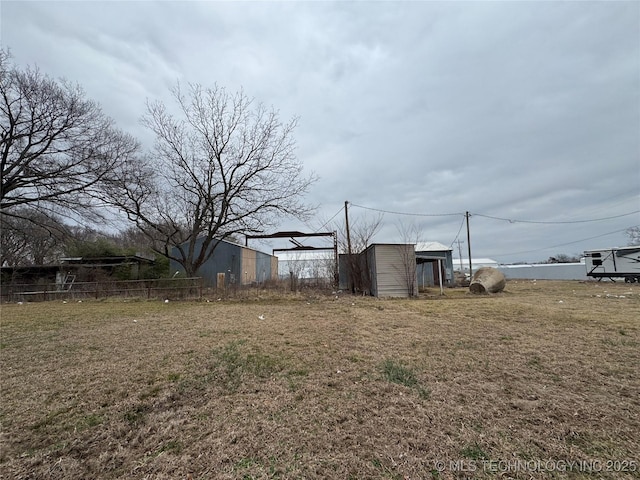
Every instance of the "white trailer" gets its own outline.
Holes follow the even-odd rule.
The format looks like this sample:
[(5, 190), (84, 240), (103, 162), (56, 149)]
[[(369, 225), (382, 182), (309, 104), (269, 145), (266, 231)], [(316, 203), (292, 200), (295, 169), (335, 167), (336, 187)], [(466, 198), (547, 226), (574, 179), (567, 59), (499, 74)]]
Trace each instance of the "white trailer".
[(598, 279), (607, 278), (613, 281), (617, 278), (623, 278), (626, 283), (640, 282), (640, 245), (598, 250), (590, 250), (584, 252), (587, 276)]

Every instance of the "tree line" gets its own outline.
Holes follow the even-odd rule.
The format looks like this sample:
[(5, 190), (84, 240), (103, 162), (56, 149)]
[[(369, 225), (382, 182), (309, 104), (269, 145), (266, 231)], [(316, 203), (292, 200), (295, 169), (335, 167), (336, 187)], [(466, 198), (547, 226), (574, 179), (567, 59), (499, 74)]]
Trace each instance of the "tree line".
[[(2, 265), (44, 264), (71, 250), (75, 242), (103, 241), (122, 248), (142, 248), (179, 263), (188, 276), (196, 276), (199, 268), (211, 257), (219, 241), (241, 235), (263, 233), (274, 228), (286, 217), (306, 220), (314, 209), (303, 198), (317, 178), (304, 172), (303, 165), (296, 156), (294, 134), (297, 118), (282, 122), (276, 109), (256, 102), (241, 91), (232, 93), (217, 85), (205, 87), (198, 84), (176, 85), (169, 92), (172, 104), (169, 108), (162, 100), (148, 100), (140, 123), (154, 134), (154, 145), (147, 149), (132, 135), (118, 128), (115, 122), (103, 112), (99, 104), (88, 98), (81, 87), (65, 79), (55, 79), (34, 67), (21, 68), (13, 63), (8, 49), (0, 49), (0, 223), (2, 239), (0, 257)], [(94, 227), (120, 220), (120, 234), (107, 234)], [(97, 238), (87, 240), (89, 231)]]

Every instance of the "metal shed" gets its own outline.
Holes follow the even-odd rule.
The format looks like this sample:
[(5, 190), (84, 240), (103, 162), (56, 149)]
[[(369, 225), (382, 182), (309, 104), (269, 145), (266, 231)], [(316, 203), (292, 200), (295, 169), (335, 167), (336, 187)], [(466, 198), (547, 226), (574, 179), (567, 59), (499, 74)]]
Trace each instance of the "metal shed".
[[(201, 266), (198, 273), (204, 280), (205, 284), (212, 287), (222, 287), (218, 283), (218, 276), (224, 274), (224, 286), (235, 285), (248, 285), (256, 282), (260, 283), (272, 279), (277, 279), (277, 257), (227, 240), (222, 240), (217, 246), (212, 257)], [(170, 265), (171, 272), (185, 272), (178, 262), (171, 260)], [(196, 249), (201, 248), (203, 239), (198, 239), (196, 243)]]
[(417, 267), (417, 280), (420, 287), (444, 285), (442, 286), (452, 286), (454, 283), (452, 249), (438, 242), (430, 242), (418, 243), (415, 247)]
[(366, 268), (370, 281), (370, 294), (377, 297), (409, 297), (417, 295), (417, 286), (415, 252), (413, 244), (372, 244), (362, 254), (366, 263)]

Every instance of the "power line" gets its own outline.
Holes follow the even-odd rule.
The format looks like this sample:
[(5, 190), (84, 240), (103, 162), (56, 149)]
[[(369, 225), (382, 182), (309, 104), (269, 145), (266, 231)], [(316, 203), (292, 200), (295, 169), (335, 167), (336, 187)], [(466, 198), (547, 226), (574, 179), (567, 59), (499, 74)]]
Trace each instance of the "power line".
[(335, 214), (320, 227), (313, 233), (318, 233), (319, 231), (324, 229), (330, 222), (344, 210), (344, 206), (342, 206)]
[(424, 214), (403, 212), (391, 211), (358, 205), (350, 202), (351, 206), (373, 211), (390, 214), (397, 215), (413, 216), (426, 217), (436, 217), (453, 216), (466, 215), (463, 213), (453, 213), (431, 214)]
[(501, 257), (516, 255), (532, 253), (561, 247), (578, 243), (599, 238), (607, 236), (626, 231), (629, 228), (625, 228), (611, 232), (570, 242), (565, 243), (533, 250), (517, 252), (502, 254), (498, 256)]
[(630, 212), (618, 215), (600, 218), (592, 219), (577, 220), (561, 221), (537, 221), (527, 220), (511, 219), (499, 217), (476, 213), (473, 213), (472, 215), (485, 218), (513, 223), (543, 224), (574, 224), (594, 222), (614, 219), (632, 215), (640, 213), (640, 210)]
[[(557, 221), (541, 221), (506, 218), (479, 213), (472, 213), (469, 215), (511, 223), (544, 224), (575, 224), (595, 222), (615, 219), (640, 213), (640, 209), (626, 213), (605, 217), (588, 219)], [(458, 216), (465, 216), (465, 213), (433, 213), (429, 214), (425, 213), (416, 213), (393, 211), (363, 206), (349, 202), (351, 206), (373, 211), (395, 215), (400, 215), (422, 217), (435, 217)]]
[(462, 220), (458, 231), (453, 241), (451, 242), (450, 247), (453, 247), (453, 244), (457, 241), (461, 231), (465, 223), (466, 217), (465, 215)]

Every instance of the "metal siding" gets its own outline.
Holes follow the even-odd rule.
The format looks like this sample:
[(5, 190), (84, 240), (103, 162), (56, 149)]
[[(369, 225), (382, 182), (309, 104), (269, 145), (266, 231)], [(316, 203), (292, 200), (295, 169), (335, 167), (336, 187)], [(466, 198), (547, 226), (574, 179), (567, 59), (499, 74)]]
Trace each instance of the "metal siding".
[[(416, 251), (416, 255), (432, 259), (441, 259), (443, 268), (445, 273), (443, 280), (443, 285), (453, 285), (454, 281), (453, 270), (454, 272), (452, 251), (448, 250), (443, 251)], [(434, 269), (438, 269), (436, 265), (429, 267), (427, 263), (425, 268), (418, 264), (417, 273), (418, 282), (420, 286), (435, 285), (436, 281), (435, 273)], [(423, 272), (422, 267), (426, 270)]]
[(271, 278), (272, 256), (261, 252), (256, 252), (256, 281), (261, 283), (270, 279)]
[(236, 284), (240, 281), (241, 253), (241, 247), (236, 245), (225, 242), (220, 242), (217, 246), (213, 255), (200, 269), (200, 274), (211, 286), (218, 287), (223, 287), (217, 285), (217, 273), (225, 273), (225, 285)]
[(338, 288), (344, 290), (349, 290), (348, 265), (348, 254), (339, 254), (338, 261), (338, 273), (339, 283)]
[(417, 271), (418, 284), (420, 287), (431, 286), (435, 286), (434, 272), (434, 268), (437, 268), (437, 260), (435, 264), (429, 261), (417, 265)]
[[(235, 279), (236, 283), (239, 280), (241, 247), (237, 245), (222, 241), (217, 245), (213, 256), (202, 265), (198, 272), (198, 276), (202, 277), (206, 286), (217, 287), (217, 273), (225, 273), (225, 281), (228, 286)], [(170, 262), (171, 271), (179, 271), (184, 272), (184, 269), (176, 262)], [(199, 238), (196, 243), (195, 252), (198, 253), (202, 247), (203, 238)]]
[(278, 258), (274, 256), (271, 256), (271, 262), (270, 279), (275, 280), (278, 278)]
[(257, 263), (256, 255), (257, 251), (247, 248), (242, 248), (242, 254), (241, 271), (242, 277), (240, 280), (240, 284), (245, 285), (251, 284), (251, 283), (256, 281)]
[(415, 291), (416, 284), (415, 273), (415, 268), (410, 265), (406, 265), (408, 259), (413, 258), (415, 254), (413, 245), (394, 244), (386, 245), (378, 244), (372, 246), (374, 251), (374, 256), (375, 274), (372, 278), (372, 294), (379, 297), (408, 297), (410, 294), (407, 283), (407, 267), (413, 270), (413, 279), (411, 279)]
[(365, 263), (369, 274), (370, 288), (370, 294), (377, 297), (378, 295), (377, 267), (376, 260), (376, 254), (375, 247), (369, 247), (365, 252), (365, 254), (362, 258), (363, 263)]

